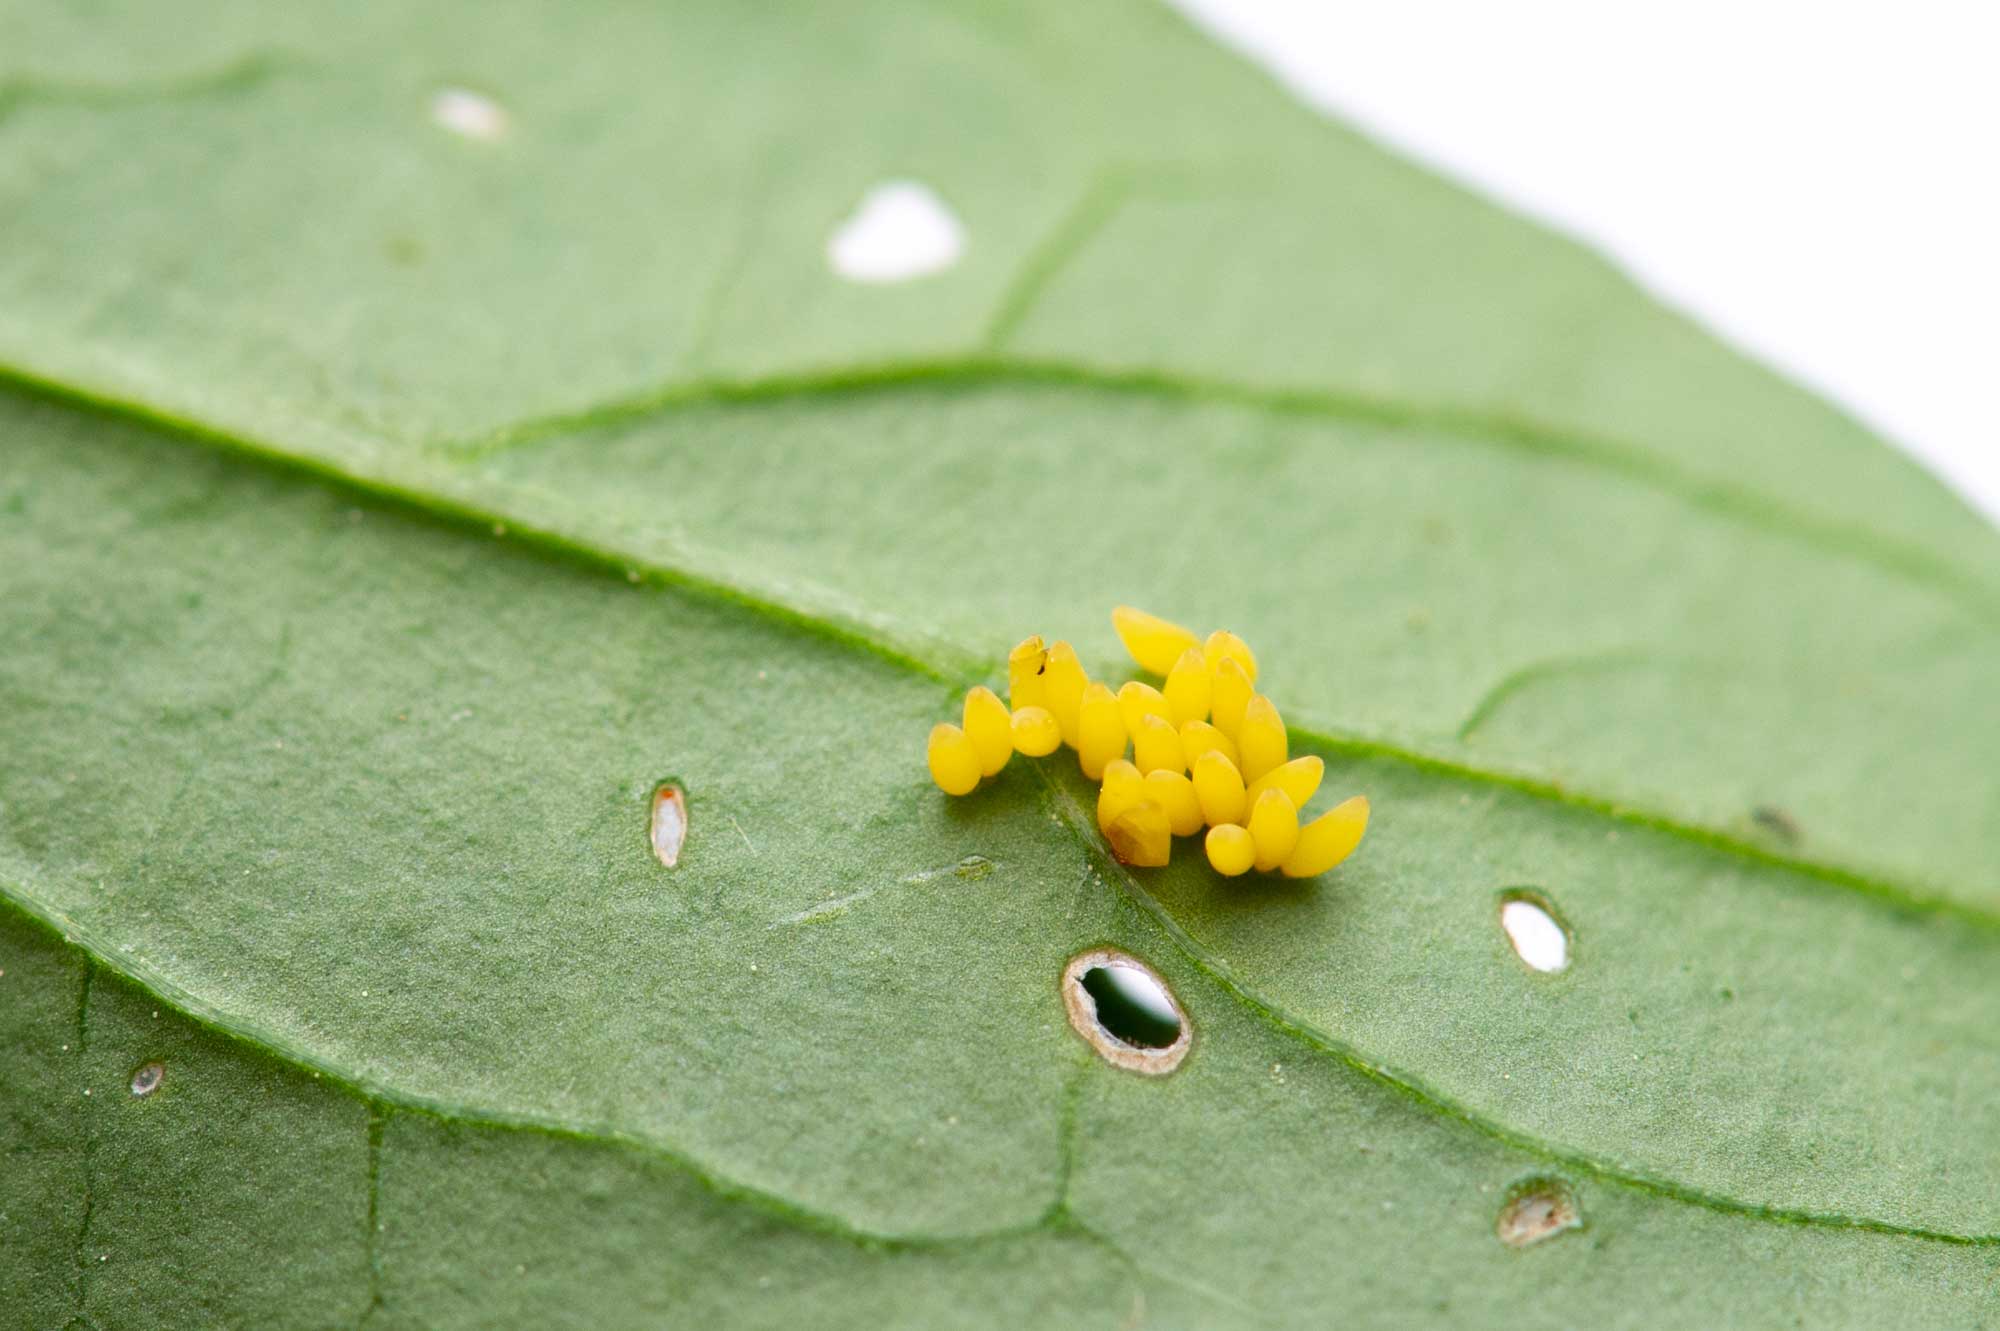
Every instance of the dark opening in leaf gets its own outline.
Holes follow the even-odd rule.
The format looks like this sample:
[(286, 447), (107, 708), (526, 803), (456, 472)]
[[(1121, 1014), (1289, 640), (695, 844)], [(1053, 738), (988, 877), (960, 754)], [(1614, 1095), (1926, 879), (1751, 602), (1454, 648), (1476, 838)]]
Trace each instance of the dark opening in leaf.
[(1161, 988), (1146, 974), (1126, 966), (1099, 966), (1090, 968), (1081, 979), (1082, 986), (1094, 1002), (1097, 1021), (1105, 1031), (1126, 1044), (1143, 1049), (1167, 1049), (1179, 1039), (1182, 1028), (1181, 1020)]
[(1095, 948), (1073, 957), (1065, 967), (1060, 982), (1061, 997), (1073, 1029), (1106, 1061), (1111, 1065), (1148, 1075), (1164, 1075), (1179, 1067), (1193, 1040), (1189, 1020), (1163, 978), (1141, 959), (1116, 948)]

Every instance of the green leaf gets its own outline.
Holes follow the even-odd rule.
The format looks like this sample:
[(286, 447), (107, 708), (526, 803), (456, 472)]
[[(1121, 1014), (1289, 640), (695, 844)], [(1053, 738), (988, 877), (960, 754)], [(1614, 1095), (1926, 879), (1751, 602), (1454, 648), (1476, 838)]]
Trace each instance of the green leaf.
[[(1856, 427), (1712, 342), (1593, 259), (1311, 117), (1161, 13), (1133, 3), (1017, 9), (500, 5), (341, 10), (225, 5), (197, 24), (148, 6), (7, 8), (0, 64), (0, 568), (0, 1253), (0, 1307), (20, 1326), (894, 1325), (1974, 1324), (1999, 1314), (2000, 947), (2000, 561), (1994, 532)], [(1018, 761), (977, 796), (949, 802), (924, 779), (922, 737), (1028, 631), (1072, 638), (1096, 672), (1124, 671), (1104, 619), (1120, 600), (1249, 637), (1302, 748), (1377, 810), (1363, 851), (1318, 883), (1218, 882), (1186, 842), (1170, 869), (1128, 873), (1106, 859), (1071, 763)], [(1063, 965), (1095, 946), (1126, 949), (1163, 975), (1194, 1029), (1179, 1070), (1147, 1078), (1102, 1062), (1064, 1019)], [(825, 240), (873, 183), (928, 181), (968, 228), (960, 265), (903, 287), (847, 284), (826, 270)], [(1529, 890), (1569, 928), (1570, 967), (1530, 971), (1497, 924), (1502, 896)], [(1537, 1179), (1564, 1186), (1583, 1223), (1519, 1251), (1495, 1237), (1502, 1207)], [(685, 790), (690, 830), (677, 868), (653, 856), (648, 810), (664, 782)], [(436, 124), (431, 99), (451, 87), (492, 98), (505, 128), (484, 140)]]

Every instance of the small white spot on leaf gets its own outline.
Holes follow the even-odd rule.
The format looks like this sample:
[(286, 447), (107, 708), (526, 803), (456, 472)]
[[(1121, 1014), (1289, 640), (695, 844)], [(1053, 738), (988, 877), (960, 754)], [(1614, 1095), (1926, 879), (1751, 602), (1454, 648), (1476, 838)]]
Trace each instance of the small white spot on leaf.
[(965, 233), (957, 217), (935, 192), (917, 181), (893, 180), (871, 187), (854, 213), (842, 222), (828, 241), (827, 256), (834, 273), (851, 281), (875, 284), (896, 283), (932, 275), (953, 266), (964, 253)]
[(130, 1084), (131, 1094), (136, 1097), (145, 1097), (158, 1088), (164, 1078), (164, 1065), (158, 1062), (149, 1062), (134, 1071)]
[(1516, 952), (1529, 967), (1542, 972), (1560, 972), (1568, 966), (1568, 936), (1566, 930), (1543, 905), (1528, 897), (1514, 896), (1503, 901), (1500, 911), (1501, 925)]
[(481, 141), (495, 141), (507, 132), (509, 121), (507, 113), (498, 103), (483, 95), (466, 89), (448, 87), (435, 92), (431, 104), (432, 117), (438, 125), (460, 136)]
[(655, 791), (650, 822), (650, 840), (654, 853), (667, 868), (676, 867), (688, 830), (688, 816), (683, 792), (676, 785), (664, 784)]

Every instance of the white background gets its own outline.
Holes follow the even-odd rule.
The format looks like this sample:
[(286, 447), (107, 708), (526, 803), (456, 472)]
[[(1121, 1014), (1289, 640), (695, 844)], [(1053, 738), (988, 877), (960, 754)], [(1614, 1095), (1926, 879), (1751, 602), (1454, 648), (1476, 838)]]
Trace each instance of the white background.
[(1644, 285), (1738, 346), (1841, 405), (1918, 458), (1989, 515), (2000, 517), (2000, 11), (1981, 0), (1900, 0), (1891, 6), (1695, 0), (1643, 7), (1601, 0), (1523, 0), (1499, 5), (1420, 0), (1172, 0), (1197, 23), (1262, 65), (1305, 101), (1339, 115), (1397, 149), (1605, 252)]

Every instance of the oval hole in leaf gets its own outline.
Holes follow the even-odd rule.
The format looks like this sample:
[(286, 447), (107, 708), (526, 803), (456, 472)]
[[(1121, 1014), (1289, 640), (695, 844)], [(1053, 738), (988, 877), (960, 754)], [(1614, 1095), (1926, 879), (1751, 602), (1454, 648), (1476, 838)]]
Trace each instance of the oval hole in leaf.
[(1185, 1056), (1191, 1041), (1191, 1024), (1162, 978), (1149, 966), (1132, 955), (1109, 947), (1081, 953), (1067, 964), (1062, 977), (1062, 997), (1073, 1028), (1108, 1062), (1126, 1069), (1156, 1076), (1174, 1070)]
[(1099, 1026), (1126, 1044), (1145, 1049), (1165, 1049), (1178, 1040), (1182, 1026), (1171, 1005), (1147, 977), (1127, 966), (1093, 967), (1084, 973), (1081, 983), (1093, 1001)]
[(1502, 895), (1500, 909), (1500, 924), (1514, 950), (1531, 969), (1546, 973), (1555, 973), (1566, 969), (1569, 963), (1569, 932), (1545, 898), (1527, 890), (1515, 890)]
[(653, 851), (662, 864), (671, 869), (676, 866), (684, 844), (689, 825), (684, 792), (670, 781), (656, 788), (652, 804), (649, 838)]

